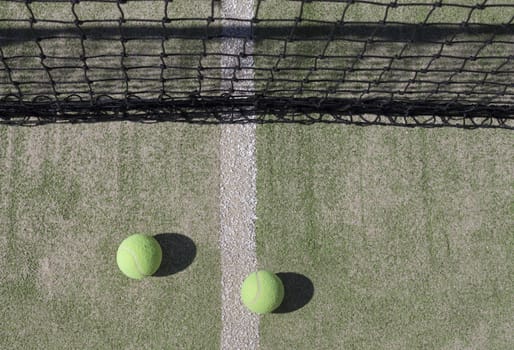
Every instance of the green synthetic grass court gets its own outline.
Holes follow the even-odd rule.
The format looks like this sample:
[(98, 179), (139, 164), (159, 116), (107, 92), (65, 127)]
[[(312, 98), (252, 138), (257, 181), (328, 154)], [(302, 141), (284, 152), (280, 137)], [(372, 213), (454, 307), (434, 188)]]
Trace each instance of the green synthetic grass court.
[[(514, 312), (513, 291), (514, 143), (511, 131), (439, 129), (435, 130), (325, 125), (270, 125), (257, 127), (257, 253), (259, 266), (274, 271), (300, 273), (311, 281), (315, 292), (307, 305), (291, 313), (267, 315), (260, 320), (260, 343), (262, 349), (511, 349)], [(88, 125), (52, 125), (34, 128), (0, 128), (0, 315), (0, 348), (17, 349), (218, 349), (221, 324), (219, 226), (219, 128), (176, 124), (141, 125), (128, 123)], [(126, 279), (115, 266), (115, 252), (122, 239), (132, 232), (185, 235), (195, 244), (194, 258), (177, 273), (138, 282)], [(172, 1), (173, 15), (209, 16), (207, 1)], [(296, 15), (299, 3), (268, 0), (262, 3), (261, 16)], [(303, 17), (333, 20), (343, 4), (306, 4)], [(94, 9), (97, 3), (82, 2), (82, 15), (118, 18), (119, 12), (114, 4)], [(152, 17), (163, 6), (129, 2), (125, 7), (129, 16)], [(39, 15), (61, 17), (69, 5), (37, 4)], [(348, 13), (350, 19), (382, 17), (361, 4)], [(507, 13), (477, 11), (473, 16), (487, 16), (492, 23), (506, 22)], [(26, 17), (24, 5), (0, 9), (0, 15)], [(391, 17), (420, 18), (426, 14), (402, 9)], [(468, 12), (457, 8), (444, 14), (452, 21), (459, 21)], [(442, 14), (434, 12), (434, 20), (443, 20)]]

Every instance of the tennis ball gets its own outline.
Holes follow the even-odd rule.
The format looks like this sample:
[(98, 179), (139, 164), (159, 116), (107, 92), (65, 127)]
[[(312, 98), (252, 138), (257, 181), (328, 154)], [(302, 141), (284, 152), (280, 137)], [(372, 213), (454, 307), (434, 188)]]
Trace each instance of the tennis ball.
[(122, 241), (117, 251), (117, 256), (116, 258), (118, 266), (123, 273), (127, 276), (134, 279), (141, 279), (145, 277), (154, 274), (160, 266), (162, 258), (162, 250), (159, 244), (154, 237), (142, 234), (135, 234), (128, 237)]
[(272, 312), (274, 310), (281, 304), (284, 297), (284, 287), (280, 278), (271, 272), (263, 270), (259, 270), (248, 275), (241, 286), (241, 298), (244, 305), (251, 311), (258, 314), (263, 314)]

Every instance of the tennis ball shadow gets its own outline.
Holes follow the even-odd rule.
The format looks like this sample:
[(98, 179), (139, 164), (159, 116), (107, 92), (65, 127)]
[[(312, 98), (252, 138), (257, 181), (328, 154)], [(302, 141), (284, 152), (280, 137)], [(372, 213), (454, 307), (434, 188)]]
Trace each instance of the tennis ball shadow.
[(300, 309), (310, 302), (314, 293), (314, 287), (312, 281), (304, 275), (291, 272), (280, 272), (276, 274), (281, 280), (284, 286), (284, 297), (283, 301), (279, 307), (272, 312), (274, 313), (289, 313)]
[(165, 277), (179, 272), (187, 268), (194, 261), (196, 254), (196, 245), (191, 239), (181, 234), (175, 233), (162, 233), (154, 236), (154, 237), (162, 248), (162, 260), (160, 268), (152, 275), (158, 277)]

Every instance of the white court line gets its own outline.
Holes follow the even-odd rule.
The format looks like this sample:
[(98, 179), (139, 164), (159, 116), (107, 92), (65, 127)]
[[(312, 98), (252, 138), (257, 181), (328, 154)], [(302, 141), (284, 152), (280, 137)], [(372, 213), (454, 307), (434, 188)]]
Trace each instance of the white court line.
[[(220, 238), (222, 281), (222, 316), (221, 349), (257, 349), (259, 345), (259, 316), (249, 312), (241, 303), (239, 288), (245, 276), (256, 269), (257, 263), (255, 245), (256, 191), (255, 124), (222, 125), (220, 144), (220, 217), (221, 229)], [(253, 57), (238, 58), (223, 55), (221, 63), (223, 68), (222, 75), (228, 80), (221, 84), (227, 91), (232, 81), (234, 89), (245, 91), (245, 95), (253, 90), (253, 71), (244, 67), (254, 67)], [(253, 0), (222, 0), (221, 11), (223, 18), (252, 19), (254, 8)], [(221, 49), (223, 53), (239, 55), (244, 50), (248, 53), (253, 53), (253, 43), (236, 38), (227, 38), (223, 40)], [(229, 36), (243, 36), (250, 33), (250, 23), (223, 20), (223, 34)], [(243, 80), (233, 81), (234, 74)]]

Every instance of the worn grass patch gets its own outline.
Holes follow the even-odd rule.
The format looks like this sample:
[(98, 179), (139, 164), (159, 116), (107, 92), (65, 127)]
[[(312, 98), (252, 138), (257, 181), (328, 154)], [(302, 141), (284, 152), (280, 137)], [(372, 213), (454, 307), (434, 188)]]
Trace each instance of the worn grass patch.
[(304, 274), (314, 284), (314, 296), (306, 306), (292, 313), (271, 315), (261, 319), (261, 349), (295, 348), (324, 349), (508, 349), (513, 341), (511, 330), (514, 313), (512, 277), (514, 268), (511, 257), (513, 252), (512, 225), (514, 189), (514, 143), (510, 132), (442, 130), (410, 130), (374, 127), (364, 128), (315, 125), (311, 126), (259, 126), (258, 131), (258, 199), (257, 244), (260, 267), (278, 271)]
[[(9, 349), (162, 348), (209, 348), (218, 342), (220, 329), (219, 252), (217, 248), (218, 234), (218, 160), (217, 155), (218, 129), (169, 124), (147, 125), (114, 123), (98, 125), (57, 125), (35, 128), (0, 128), (0, 183), (1, 193), (0, 218), (1, 278), (0, 289), (3, 326), (0, 332), (0, 347)], [(117, 268), (115, 258), (117, 246), (124, 237), (136, 232), (152, 234), (177, 233), (190, 238), (196, 247), (196, 257), (176, 274), (136, 281), (125, 278)], [(188, 260), (178, 256), (173, 259)]]

